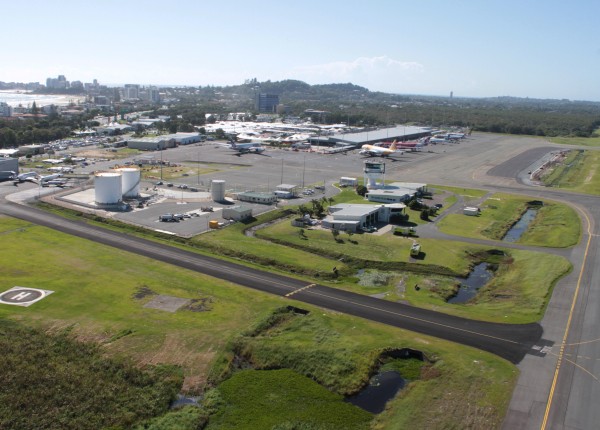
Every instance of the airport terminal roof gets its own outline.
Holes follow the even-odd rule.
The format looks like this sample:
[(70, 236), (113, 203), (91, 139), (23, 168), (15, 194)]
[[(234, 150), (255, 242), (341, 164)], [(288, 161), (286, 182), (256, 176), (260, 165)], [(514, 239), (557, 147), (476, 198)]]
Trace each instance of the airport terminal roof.
[(430, 135), (432, 128), (424, 127), (398, 125), (393, 127), (382, 128), (364, 129), (359, 132), (347, 133), (339, 133), (329, 136), (323, 136), (316, 138), (311, 138), (311, 141), (332, 145), (333, 144), (344, 144), (356, 146), (364, 144), (373, 144), (379, 142), (398, 140), (411, 140)]

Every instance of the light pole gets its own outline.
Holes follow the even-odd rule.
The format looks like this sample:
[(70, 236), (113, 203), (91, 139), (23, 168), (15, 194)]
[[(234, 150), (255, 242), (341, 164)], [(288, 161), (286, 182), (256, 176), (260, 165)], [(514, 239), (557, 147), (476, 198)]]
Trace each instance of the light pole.
[(200, 150), (198, 150), (198, 156), (197, 173), (197, 185), (201, 184), (200, 183), (200, 178), (199, 180), (200, 174)]
[(304, 190), (305, 184), (305, 169), (306, 159), (306, 155), (304, 155), (303, 165), (302, 180), (302, 187)]
[(161, 157), (160, 162), (160, 180), (162, 183), (163, 179), (163, 156), (162, 151), (159, 146), (159, 148)]

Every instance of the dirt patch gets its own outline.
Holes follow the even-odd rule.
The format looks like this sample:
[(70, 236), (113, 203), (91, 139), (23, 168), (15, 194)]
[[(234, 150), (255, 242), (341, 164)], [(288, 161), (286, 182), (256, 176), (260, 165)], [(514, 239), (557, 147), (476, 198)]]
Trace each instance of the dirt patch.
[(192, 300), (170, 296), (158, 295), (143, 306), (146, 308), (157, 309), (169, 312), (175, 312), (181, 308), (189, 304)]
[(139, 300), (143, 299), (147, 297), (152, 296), (157, 294), (147, 286), (143, 285), (139, 287), (133, 295), (133, 298)]
[(210, 366), (216, 353), (211, 350), (204, 352), (192, 351), (177, 334), (168, 334), (160, 348), (153, 354), (147, 354), (139, 364), (143, 365), (171, 364), (183, 367), (184, 373), (184, 381), (182, 387), (182, 393), (195, 393), (200, 392), (207, 382), (207, 377)]
[(596, 165), (592, 165), (591, 168), (590, 172), (586, 178), (585, 177), (584, 183), (586, 184), (590, 183), (595, 173), (598, 166)]
[(116, 152), (112, 152), (105, 150), (95, 150), (92, 149), (88, 150), (82, 151), (77, 154), (79, 156), (99, 159), (97, 158), (112, 159), (110, 160), (115, 159), (119, 158), (119, 157)]
[(186, 310), (194, 312), (203, 312), (212, 310), (213, 299), (209, 297), (205, 298), (191, 299), (188, 304), (181, 308), (182, 310)]

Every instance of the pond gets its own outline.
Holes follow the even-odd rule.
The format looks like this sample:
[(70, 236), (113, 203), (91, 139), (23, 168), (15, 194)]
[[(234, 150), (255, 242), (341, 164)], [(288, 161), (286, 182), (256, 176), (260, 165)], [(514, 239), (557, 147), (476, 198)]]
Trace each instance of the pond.
[(460, 279), (461, 285), (456, 295), (448, 299), (447, 302), (452, 304), (465, 303), (476, 295), (478, 290), (490, 281), (493, 276), (493, 272), (488, 269), (488, 264), (484, 262), (475, 266), (466, 279)]
[(346, 397), (346, 401), (367, 411), (376, 414), (382, 412), (385, 408), (386, 403), (396, 395), (398, 391), (406, 386), (406, 381), (397, 371), (386, 371), (373, 376), (366, 387), (356, 394)]
[(170, 405), (170, 409), (173, 409), (189, 405), (200, 406), (198, 401), (202, 398), (200, 397), (188, 397), (184, 395), (180, 394), (178, 394), (176, 398)]
[(521, 217), (508, 231), (502, 239), (503, 241), (508, 242), (516, 242), (522, 235), (527, 229), (529, 225), (535, 218), (537, 214), (537, 210), (530, 208), (524, 213)]

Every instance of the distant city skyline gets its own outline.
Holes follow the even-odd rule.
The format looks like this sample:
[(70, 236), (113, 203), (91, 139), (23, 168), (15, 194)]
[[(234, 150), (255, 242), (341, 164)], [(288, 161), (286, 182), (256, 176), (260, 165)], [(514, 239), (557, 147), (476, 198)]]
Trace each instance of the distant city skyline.
[(311, 0), (293, 4), (276, 1), (256, 5), (248, 1), (232, 0), (225, 4), (177, 0), (167, 4), (154, 0), (121, 2), (114, 0), (80, 2), (75, 0), (56, 2), (32, 0), (26, 9), (14, 2), (3, 2), (3, 33), (13, 38), (3, 45), (3, 65), (0, 71), (0, 82), (45, 82), (48, 77), (66, 76), (68, 80), (91, 82), (96, 78), (103, 85), (138, 84), (142, 85), (205, 86), (237, 85), (252, 77), (261, 81), (300, 80), (309, 84), (350, 83), (387, 93), (474, 97), (506, 96), (600, 101), (597, 73), (600, 68), (600, 43), (597, 37), (596, 20), (600, 13), (600, 2), (584, 0), (569, 4), (562, 1), (520, 2), (515, 0), (480, 2), (475, 0), (418, 2), (401, 0), (376, 0), (369, 2), (331, 0), (325, 3)]

